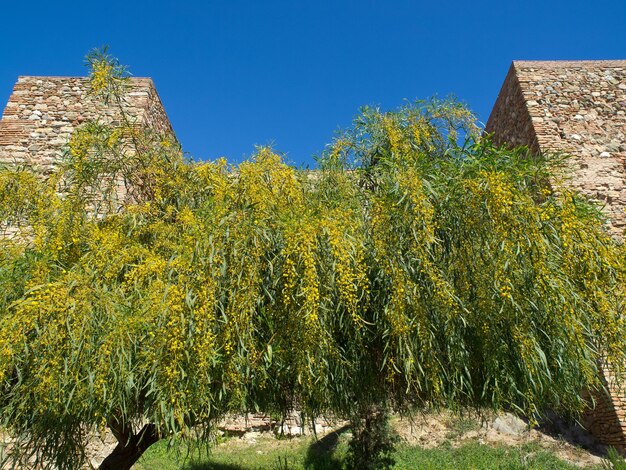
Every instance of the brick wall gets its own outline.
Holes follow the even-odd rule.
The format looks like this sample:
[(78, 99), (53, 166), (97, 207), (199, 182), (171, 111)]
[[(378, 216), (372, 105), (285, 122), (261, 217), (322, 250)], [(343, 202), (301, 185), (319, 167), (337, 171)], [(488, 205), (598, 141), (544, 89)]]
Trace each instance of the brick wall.
[(513, 147), (525, 145), (535, 152), (540, 150), (535, 130), (523, 91), (519, 81), (515, 65), (511, 65), (501, 89), (494, 107), (486, 126), (486, 132), (493, 133), (494, 142), (500, 145), (505, 144)]

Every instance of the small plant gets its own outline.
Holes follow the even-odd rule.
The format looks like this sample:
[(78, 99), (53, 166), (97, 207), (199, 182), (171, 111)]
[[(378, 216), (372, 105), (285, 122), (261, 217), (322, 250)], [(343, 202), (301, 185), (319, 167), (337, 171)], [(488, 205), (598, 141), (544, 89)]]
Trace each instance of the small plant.
[(387, 410), (371, 406), (362, 411), (357, 417), (352, 420), (352, 430), (353, 436), (349, 444), (349, 450), (347, 462), (349, 469), (383, 469), (390, 468), (396, 463), (392, 455), (398, 438), (389, 423)]
[(448, 422), (449, 431), (447, 432), (446, 437), (448, 439), (455, 439), (461, 437), (468, 432), (476, 430), (480, 428), (480, 423), (476, 419), (471, 416), (465, 415), (453, 415)]
[(284, 457), (279, 456), (276, 461), (275, 465), (274, 466), (274, 470), (290, 470), (292, 467), (290, 465), (286, 456)]
[(624, 458), (614, 447), (610, 446), (607, 451), (607, 457), (603, 461), (603, 468), (610, 470), (626, 470), (626, 461)]

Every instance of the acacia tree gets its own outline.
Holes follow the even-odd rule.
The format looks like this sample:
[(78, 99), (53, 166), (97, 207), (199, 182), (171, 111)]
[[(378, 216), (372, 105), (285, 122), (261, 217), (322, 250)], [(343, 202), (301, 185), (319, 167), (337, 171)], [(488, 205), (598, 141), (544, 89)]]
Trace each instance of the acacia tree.
[[(559, 187), (553, 190), (558, 161), (496, 147), (475, 132), (472, 115), (455, 102), (426, 102), (388, 113), (368, 108), (326, 150), (314, 175), (287, 165), (272, 150), (261, 147), (251, 159), (234, 167), (223, 161), (196, 163), (184, 159), (177, 144), (121, 118), (117, 126), (92, 123), (73, 134), (66, 160), (52, 176), (41, 177), (26, 169), (5, 168), (0, 171), (0, 219), (5, 226), (19, 227), (18, 236), (0, 241), (0, 407), (3, 427), (18, 440), (13, 449), (15, 460), (31, 457), (57, 468), (75, 468), (85, 460), (85, 441), (90, 432), (109, 428), (120, 443), (100, 468), (130, 468), (151, 444), (162, 438), (182, 437), (208, 441), (219, 419), (227, 413), (255, 410), (284, 413), (296, 408), (314, 417), (327, 412), (354, 420), (355, 448), (371, 458), (366, 436), (388, 409), (404, 411), (427, 406), (515, 408), (532, 417), (548, 407), (559, 412), (579, 412), (586, 406), (580, 391), (599, 388), (598, 368), (603, 362), (624, 363), (624, 249), (605, 234), (600, 213), (578, 196)], [(90, 55), (92, 91), (122, 109), (126, 71), (105, 54)], [(457, 131), (468, 135), (462, 146)], [(131, 197), (118, 197), (123, 186)]]

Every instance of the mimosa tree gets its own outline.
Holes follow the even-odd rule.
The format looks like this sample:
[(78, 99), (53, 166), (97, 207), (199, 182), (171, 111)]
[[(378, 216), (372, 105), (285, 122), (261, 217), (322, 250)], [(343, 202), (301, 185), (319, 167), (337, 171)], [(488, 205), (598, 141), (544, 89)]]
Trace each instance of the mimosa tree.
[[(555, 159), (496, 147), (475, 132), (472, 115), (457, 103), (431, 101), (387, 113), (368, 108), (325, 151), (315, 172), (297, 170), (268, 148), (260, 148), (251, 159), (234, 167), (223, 160), (199, 163), (186, 160), (175, 142), (121, 119), (118, 126), (89, 123), (73, 135), (66, 158), (56, 173), (44, 178), (26, 169), (3, 168), (0, 173), (0, 223), (21, 228), (17, 237), (0, 239), (0, 406), (3, 427), (18, 440), (12, 450), (16, 459), (32, 456), (57, 468), (75, 468), (83, 462), (88, 433), (109, 428), (120, 443), (100, 468), (130, 468), (150, 445), (163, 437), (209, 440), (218, 420), (228, 413), (256, 410), (285, 413), (297, 408), (312, 417), (327, 413), (354, 421), (356, 453), (370, 423), (390, 409), (404, 411), (431, 406), (513, 408), (533, 417), (547, 408), (569, 413), (583, 410), (582, 390), (599, 388), (598, 367), (605, 361), (624, 362), (624, 249), (604, 233), (600, 211), (556, 183), (560, 169)], [(114, 105), (123, 102), (125, 71), (105, 54), (90, 55), (92, 90)], [(128, 187), (130, 197), (118, 198), (120, 187)]]

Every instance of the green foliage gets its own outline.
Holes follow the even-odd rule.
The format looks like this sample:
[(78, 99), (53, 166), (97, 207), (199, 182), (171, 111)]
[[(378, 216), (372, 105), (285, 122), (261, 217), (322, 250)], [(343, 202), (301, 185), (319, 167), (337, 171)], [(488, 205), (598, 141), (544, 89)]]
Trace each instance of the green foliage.
[(626, 470), (626, 461), (622, 455), (613, 447), (609, 447), (607, 451), (607, 456), (603, 463), (603, 468), (610, 470)]
[(387, 412), (378, 408), (368, 408), (361, 411), (358, 416), (351, 418), (353, 436), (349, 444), (349, 451), (347, 461), (348, 468), (355, 469), (382, 469), (391, 468), (394, 463), (392, 453), (396, 442), (398, 438), (390, 427)]
[[(174, 452), (168, 451), (164, 443), (159, 443), (148, 450), (138, 465), (140, 470), (164, 469), (168, 470), (246, 470), (288, 468), (292, 470), (336, 470), (345, 468), (349, 441), (344, 435), (334, 447), (312, 452), (311, 448), (317, 444), (310, 439), (297, 439), (277, 442), (272, 439), (261, 439), (253, 444), (239, 441), (217, 446), (209, 456), (184, 458), (179, 456)], [(402, 444), (398, 445), (392, 456), (395, 460), (394, 469), (411, 470), (504, 469), (513, 470), (535, 469), (570, 470), (580, 469), (578, 465), (566, 463), (549, 450), (535, 444), (528, 444), (521, 446), (495, 446), (473, 442), (468, 442), (458, 446), (443, 445), (428, 449)], [(604, 467), (592, 466), (585, 468), (598, 470)]]
[[(260, 409), (280, 415), (296, 408), (313, 417), (327, 412), (350, 417), (371, 406), (403, 410), (427, 405), (515, 407), (531, 415), (545, 408), (576, 412), (583, 408), (581, 389), (598, 387), (598, 364), (605, 359), (621, 365), (624, 358), (624, 249), (606, 235), (599, 212), (574, 193), (547, 185), (558, 169), (552, 159), (499, 148), (473, 134), (471, 115), (457, 103), (418, 103), (389, 114), (368, 108), (326, 151), (315, 174), (295, 170), (267, 147), (234, 168), (223, 161), (196, 163), (185, 160), (173, 138), (141, 129), (122, 114), (124, 70), (104, 54), (91, 57), (93, 89), (121, 112), (118, 126), (90, 123), (72, 137), (65, 163), (49, 177), (36, 177), (26, 170), (0, 169), (0, 212), (2, 226), (19, 226), (19, 237), (0, 242), (0, 404), (2, 424), (18, 439), (19, 447), (60, 468), (73, 468), (82, 461), (87, 431), (108, 427), (129, 438), (143, 423), (154, 423), (157, 437), (209, 438), (217, 420), (229, 412)], [(457, 145), (457, 131), (470, 136), (462, 146)]]
[(492, 446), (471, 442), (455, 448), (443, 445), (433, 449), (418, 449), (405, 446), (396, 453), (396, 469), (452, 470), (468, 468), (477, 469), (495, 469), (520, 470), (535, 469), (539, 470), (548, 469), (570, 469), (581, 468), (577, 465), (566, 463), (550, 452), (536, 445), (525, 445), (520, 447)]

